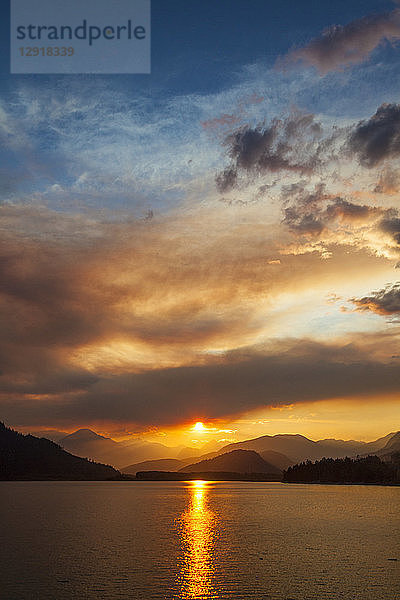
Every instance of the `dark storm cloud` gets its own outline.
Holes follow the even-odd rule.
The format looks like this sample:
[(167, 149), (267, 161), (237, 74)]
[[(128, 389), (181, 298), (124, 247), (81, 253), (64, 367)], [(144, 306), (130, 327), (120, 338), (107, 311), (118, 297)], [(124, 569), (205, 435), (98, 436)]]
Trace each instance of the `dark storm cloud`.
[(226, 137), (225, 142), (231, 162), (230, 166), (216, 176), (216, 182), (219, 191), (227, 191), (235, 186), (238, 177), (241, 173), (257, 175), (272, 172), (288, 171), (309, 174), (319, 165), (318, 146), (318, 141), (322, 134), (321, 125), (315, 121), (314, 115), (295, 112), (282, 119), (274, 118), (267, 127), (261, 125), (253, 128), (249, 126), (242, 127)]
[(351, 151), (358, 156), (360, 163), (370, 168), (377, 165), (387, 158), (395, 158), (400, 156), (400, 104), (382, 104), (377, 110), (375, 114), (368, 120), (364, 120), (359, 123), (349, 137), (349, 146)]
[(279, 60), (277, 64), (282, 67), (301, 61), (316, 68), (323, 75), (330, 71), (340, 70), (349, 65), (363, 62), (380, 43), (386, 39), (391, 41), (400, 39), (400, 9), (384, 14), (372, 15), (353, 21), (346, 25), (333, 25), (323, 31), (322, 35), (313, 39), (307, 46), (292, 51), (285, 57)]
[(382, 315), (395, 315), (400, 314), (400, 282), (396, 282), (395, 284), (389, 284), (382, 289), (371, 293), (371, 295), (360, 298), (352, 298), (351, 301), (356, 305), (358, 310), (363, 311), (372, 311)]
[(288, 349), (267, 355), (254, 354), (240, 355), (233, 353), (222, 360), (210, 360), (210, 364), (150, 371), (143, 373), (104, 378), (94, 383), (88, 391), (71, 397), (66, 396), (55, 402), (42, 401), (35, 403), (24, 400), (2, 403), (2, 415), (10, 422), (19, 422), (23, 415), (24, 424), (62, 424), (91, 423), (98, 421), (128, 422), (146, 424), (167, 424), (180, 423), (203, 416), (210, 418), (234, 416), (253, 409), (326, 399), (364, 397), (400, 391), (400, 371), (397, 364), (386, 364), (373, 359), (370, 354), (352, 345), (327, 345), (303, 341)]

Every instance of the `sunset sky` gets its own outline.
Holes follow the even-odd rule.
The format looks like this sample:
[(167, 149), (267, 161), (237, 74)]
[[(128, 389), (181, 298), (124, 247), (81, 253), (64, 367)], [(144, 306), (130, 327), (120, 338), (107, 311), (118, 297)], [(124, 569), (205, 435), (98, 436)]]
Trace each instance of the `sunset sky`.
[[(9, 76), (6, 13), (2, 25), (0, 124), (0, 420), (25, 431), (49, 428), (71, 431), (85, 426), (117, 438), (139, 433), (167, 444), (240, 439), (278, 433), (301, 433), (314, 439), (332, 437), (370, 440), (400, 428), (400, 169), (400, 6), (394, 2), (344, 0), (318, 2), (293, 0), (152, 0), (152, 75)], [(197, 420), (206, 423), (204, 432), (192, 429)]]

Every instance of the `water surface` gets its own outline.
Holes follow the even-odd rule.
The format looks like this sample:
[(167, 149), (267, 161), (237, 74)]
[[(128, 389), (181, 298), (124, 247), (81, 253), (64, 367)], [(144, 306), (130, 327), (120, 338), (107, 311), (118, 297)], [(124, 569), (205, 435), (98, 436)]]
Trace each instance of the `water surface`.
[(6, 600), (112, 600), (121, 598), (132, 600), (202, 600), (215, 599), (246, 600), (395, 600), (400, 597), (400, 488), (373, 486), (337, 486), (234, 482), (0, 482), (0, 576), (0, 598)]

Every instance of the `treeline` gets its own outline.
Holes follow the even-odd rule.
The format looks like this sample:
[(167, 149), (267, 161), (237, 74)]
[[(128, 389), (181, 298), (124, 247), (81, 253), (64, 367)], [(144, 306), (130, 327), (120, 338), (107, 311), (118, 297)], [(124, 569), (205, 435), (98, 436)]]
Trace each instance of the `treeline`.
[(289, 483), (344, 483), (377, 484), (393, 484), (400, 483), (400, 453), (392, 455), (391, 462), (382, 461), (378, 456), (370, 456), (356, 459), (346, 458), (339, 459), (325, 458), (316, 462), (306, 461), (288, 468), (283, 475), (283, 481)]
[(218, 481), (280, 481), (281, 477), (278, 475), (270, 475), (263, 473), (250, 473), (228, 472), (213, 471), (201, 472), (174, 472), (152, 471), (140, 471), (136, 473), (136, 480), (149, 481), (184, 481), (195, 480)]

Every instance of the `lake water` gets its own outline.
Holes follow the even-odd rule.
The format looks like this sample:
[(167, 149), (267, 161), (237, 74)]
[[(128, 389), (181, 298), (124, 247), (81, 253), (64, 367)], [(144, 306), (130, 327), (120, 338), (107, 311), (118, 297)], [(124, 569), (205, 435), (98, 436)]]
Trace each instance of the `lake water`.
[(198, 600), (219, 599), (242, 600), (399, 600), (400, 593), (400, 488), (371, 486), (329, 486), (268, 483), (220, 482), (0, 482), (0, 600), (112, 600), (120, 598), (134, 600)]

